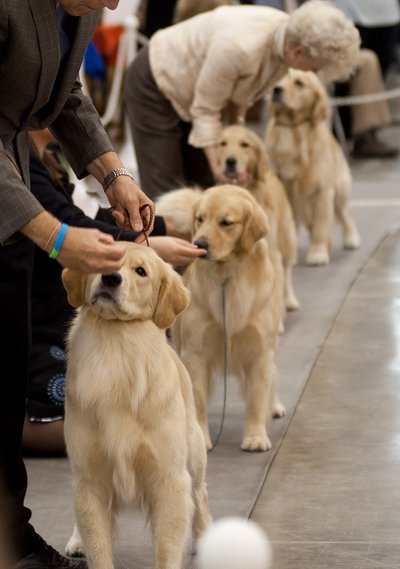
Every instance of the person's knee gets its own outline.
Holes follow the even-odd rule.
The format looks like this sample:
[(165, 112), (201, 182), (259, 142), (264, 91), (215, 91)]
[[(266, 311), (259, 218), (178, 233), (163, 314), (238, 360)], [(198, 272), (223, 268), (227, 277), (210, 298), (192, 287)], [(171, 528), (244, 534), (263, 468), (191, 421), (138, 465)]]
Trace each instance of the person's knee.
[(362, 48), (359, 53), (357, 65), (357, 69), (367, 72), (371, 70), (375, 71), (376, 69), (380, 70), (380, 66), (379, 59), (375, 52), (369, 49)]

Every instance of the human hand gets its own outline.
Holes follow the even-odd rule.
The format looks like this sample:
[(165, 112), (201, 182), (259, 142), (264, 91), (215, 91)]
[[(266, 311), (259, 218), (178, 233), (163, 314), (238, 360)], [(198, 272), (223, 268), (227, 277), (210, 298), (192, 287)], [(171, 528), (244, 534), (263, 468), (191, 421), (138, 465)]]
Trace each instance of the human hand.
[[(154, 223), (154, 216), (155, 208), (154, 204), (140, 188), (135, 183), (129, 176), (118, 176), (107, 190), (107, 197), (114, 209), (112, 214), (121, 228), (140, 232), (144, 230), (147, 234), (151, 233)], [(135, 241), (139, 242), (143, 241), (145, 237), (142, 235)]]
[[(65, 235), (60, 246), (56, 259), (64, 266), (83, 273), (111, 273), (120, 269), (124, 263), (126, 247), (121, 243), (116, 243), (111, 235), (106, 234), (96, 229), (80, 228), (67, 226)], [(51, 252), (57, 240), (57, 235), (61, 228), (61, 222), (45, 210), (34, 217), (26, 224), (20, 228), (21, 233), (46, 252)]]
[(197, 258), (206, 254), (207, 250), (199, 248), (190, 242), (176, 237), (164, 236), (155, 236), (153, 237), (149, 237), (149, 244), (163, 260), (174, 266), (186, 266)]
[(121, 243), (115, 242), (112, 236), (104, 233), (96, 229), (78, 228), (69, 226), (66, 233), (65, 238), (59, 253), (57, 259), (63, 267), (67, 267), (82, 273), (96, 273), (109, 274), (120, 269), (125, 261), (125, 257), (126, 247)]

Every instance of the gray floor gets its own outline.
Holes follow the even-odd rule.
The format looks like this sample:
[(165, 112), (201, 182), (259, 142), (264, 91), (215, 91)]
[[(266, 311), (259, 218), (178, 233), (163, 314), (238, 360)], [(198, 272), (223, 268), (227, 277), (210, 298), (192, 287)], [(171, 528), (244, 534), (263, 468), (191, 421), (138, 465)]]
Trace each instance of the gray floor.
[(283, 443), (270, 471), (253, 512), (253, 518), (267, 528), (274, 545), (276, 569), (312, 567), (325, 568), (369, 569), (400, 566), (399, 506), (400, 428), (399, 404), (400, 400), (399, 323), (400, 233), (385, 238), (351, 288), (318, 357)]
[[(275, 560), (273, 569), (332, 568), (361, 569), (398, 568), (400, 564), (400, 488), (398, 483), (400, 463), (400, 389), (399, 329), (400, 235), (395, 229), (399, 224), (399, 164), (396, 160), (389, 162), (370, 161), (352, 165), (355, 181), (354, 206), (364, 238), (385, 218), (387, 222), (387, 234), (370, 253), (362, 269), (341, 297), (341, 304), (327, 336), (320, 343), (320, 349), (313, 362), (305, 389), (299, 401), (288, 430), (252, 511), (252, 518), (264, 527), (272, 540)], [(312, 305), (329, 302), (331, 292), (322, 287)], [(392, 219), (387, 218), (389, 203), (395, 213)], [(338, 273), (343, 259), (337, 259), (335, 265)], [(362, 208), (369, 208), (370, 215)], [(303, 340), (308, 344), (309, 335)]]
[[(374, 569), (400, 566), (400, 493), (398, 481), (400, 470), (400, 423), (399, 402), (400, 366), (398, 346), (400, 332), (397, 326), (399, 313), (400, 253), (400, 160), (382, 161), (371, 160), (352, 164), (354, 177), (353, 208), (363, 241), (361, 249), (354, 252), (343, 251), (339, 231), (335, 236), (332, 263), (326, 268), (309, 268), (304, 265), (307, 236), (301, 233), (299, 263), (295, 270), (295, 287), (303, 308), (288, 317), (278, 356), (281, 397), (287, 409), (286, 418), (273, 423), (271, 430), (273, 449), (268, 453), (250, 454), (239, 451), (242, 422), (242, 403), (232, 382), (228, 386), (228, 412), (221, 443), (209, 457), (208, 480), (212, 512), (216, 518), (228, 515), (250, 516), (264, 527), (272, 540), (275, 558), (273, 569), (333, 568)], [(72, 526), (72, 511), (68, 460), (30, 459), (27, 463), (29, 474), (28, 505), (32, 507), (34, 525), (52, 545), (62, 549)], [(120, 518), (119, 537), (115, 548), (118, 567), (152, 568), (151, 545), (141, 517), (125, 514)], [(214, 431), (218, 429), (221, 407), (220, 391), (213, 405), (212, 420)], [(384, 133), (388, 140), (397, 141), (399, 133), (396, 128)]]

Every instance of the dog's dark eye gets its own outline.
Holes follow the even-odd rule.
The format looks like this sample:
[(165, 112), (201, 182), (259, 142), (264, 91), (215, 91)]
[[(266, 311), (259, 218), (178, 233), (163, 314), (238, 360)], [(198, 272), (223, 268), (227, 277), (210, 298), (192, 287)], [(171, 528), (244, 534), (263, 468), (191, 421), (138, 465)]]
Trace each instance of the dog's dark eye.
[(219, 226), (225, 226), (223, 227), (230, 226), (234, 223), (231, 221), (226, 219), (222, 219), (219, 224), (221, 225)]
[(223, 141), (220, 142), (220, 146), (226, 146), (227, 144), (227, 142), (223, 140)]
[(203, 218), (200, 216), (196, 216), (195, 221), (197, 221), (195, 222), (199, 224), (203, 223)]
[(243, 141), (243, 142), (240, 143), (240, 146), (243, 148), (248, 148), (250, 146), (249, 143)]
[(296, 79), (294, 83), (295, 83), (295, 85), (299, 87), (303, 87), (304, 85), (303, 81), (299, 80), (301, 79)]
[(135, 267), (135, 271), (138, 275), (142, 277), (146, 277), (147, 275), (147, 274), (144, 268), (140, 266), (136, 268)]

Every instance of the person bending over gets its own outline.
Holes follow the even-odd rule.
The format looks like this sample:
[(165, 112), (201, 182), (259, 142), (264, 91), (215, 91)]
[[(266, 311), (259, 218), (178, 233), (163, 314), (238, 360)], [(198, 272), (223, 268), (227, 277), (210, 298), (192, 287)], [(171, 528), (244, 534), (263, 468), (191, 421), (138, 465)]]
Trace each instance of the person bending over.
[(226, 180), (216, 160), (216, 145), (222, 125), (222, 113), (228, 106), (234, 108), (234, 119), (243, 120), (247, 108), (263, 96), (291, 67), (323, 73), (325, 81), (343, 78), (349, 75), (357, 61), (360, 41), (359, 34), (352, 22), (338, 9), (323, 0), (311, 0), (290, 14), (266, 6), (223, 6), (160, 30), (150, 38), (148, 46), (142, 48), (127, 70), (125, 84), (125, 103), (133, 138), (142, 188), (153, 199), (159, 195), (181, 185), (196, 184), (205, 187), (212, 185), (215, 179), (222, 182)]

